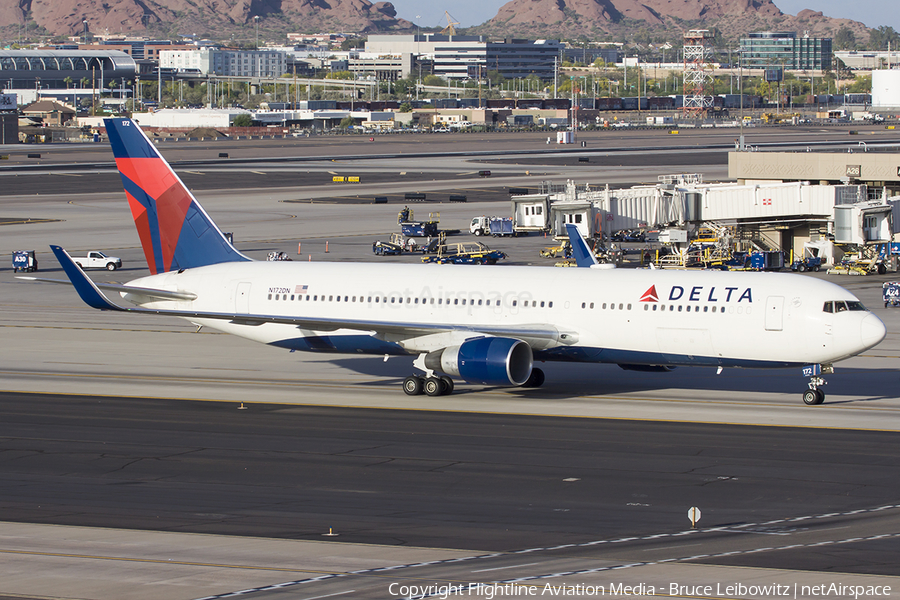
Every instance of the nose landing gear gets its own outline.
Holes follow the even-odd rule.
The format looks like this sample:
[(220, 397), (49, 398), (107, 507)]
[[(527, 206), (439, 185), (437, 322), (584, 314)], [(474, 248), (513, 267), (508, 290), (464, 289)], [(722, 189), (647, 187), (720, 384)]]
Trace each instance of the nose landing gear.
[(818, 375), (823, 374), (833, 373), (833, 366), (829, 364), (821, 365), (810, 365), (803, 368), (803, 374), (809, 377), (808, 389), (803, 394), (803, 402), (807, 405), (819, 405), (824, 401), (825, 397), (824, 391), (818, 388), (828, 383)]

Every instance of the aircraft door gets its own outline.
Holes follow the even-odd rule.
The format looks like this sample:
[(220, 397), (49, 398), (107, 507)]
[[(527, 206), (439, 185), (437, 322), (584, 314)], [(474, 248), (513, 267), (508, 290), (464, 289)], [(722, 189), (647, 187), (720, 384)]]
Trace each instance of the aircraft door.
[(235, 312), (241, 314), (247, 314), (250, 312), (249, 307), (249, 303), (251, 284), (250, 282), (240, 282), (237, 287), (235, 298)]
[(783, 326), (784, 302), (784, 297), (780, 296), (770, 296), (766, 298), (765, 319), (765, 331), (783, 331)]

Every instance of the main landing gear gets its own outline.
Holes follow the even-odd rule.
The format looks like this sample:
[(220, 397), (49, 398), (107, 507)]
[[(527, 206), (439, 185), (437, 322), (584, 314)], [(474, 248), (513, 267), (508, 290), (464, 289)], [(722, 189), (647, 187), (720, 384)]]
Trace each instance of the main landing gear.
[(454, 381), (448, 376), (435, 376), (421, 377), (412, 375), (404, 379), (403, 386), (404, 392), (408, 395), (418, 395), (424, 393), (429, 396), (434, 396), (447, 395), (452, 393), (454, 389)]
[(827, 384), (824, 378), (820, 377), (820, 374), (833, 373), (833, 365), (811, 365), (803, 368), (803, 374), (809, 376), (808, 390), (803, 393), (803, 402), (807, 405), (821, 405), (825, 398), (825, 392), (818, 388)]

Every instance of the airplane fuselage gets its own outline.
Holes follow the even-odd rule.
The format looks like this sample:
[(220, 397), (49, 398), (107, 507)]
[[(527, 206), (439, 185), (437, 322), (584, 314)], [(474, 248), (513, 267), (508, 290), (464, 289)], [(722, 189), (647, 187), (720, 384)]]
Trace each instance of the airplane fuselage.
[[(522, 327), (520, 338), (531, 344), (536, 359), (647, 365), (701, 365), (751, 367), (782, 367), (835, 362), (863, 351), (884, 337), (883, 324), (846, 290), (831, 283), (806, 276), (777, 273), (600, 269), (557, 269), (544, 267), (412, 265), (357, 263), (241, 262), (206, 266), (142, 278), (128, 285), (197, 293), (197, 300), (141, 302), (142, 307), (188, 311), (374, 321), (388, 325), (378, 334), (348, 329), (302, 329), (295, 325), (275, 323), (243, 324), (238, 320), (190, 319), (202, 325), (260, 342), (294, 350), (381, 354), (418, 354), (448, 345), (447, 338), (391, 336), (390, 324), (454, 327), (456, 339), (482, 337), (486, 327)], [(531, 324), (555, 327), (558, 337), (530, 338), (527, 331)]]

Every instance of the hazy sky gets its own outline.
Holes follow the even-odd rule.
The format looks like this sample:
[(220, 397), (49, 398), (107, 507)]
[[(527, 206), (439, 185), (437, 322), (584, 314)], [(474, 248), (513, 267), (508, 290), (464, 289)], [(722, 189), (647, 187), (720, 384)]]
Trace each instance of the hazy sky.
[[(425, 27), (446, 27), (445, 10), (463, 27), (481, 24), (494, 16), (506, 0), (441, 0), (391, 0), (398, 12), (398, 16)], [(843, 0), (774, 0), (776, 6), (786, 13), (794, 15), (806, 8), (822, 11), (826, 16), (838, 18), (849, 18), (860, 21), (871, 27), (887, 25), (900, 32), (900, 11), (886, 9), (893, 3), (889, 0), (857, 0), (850, 2)]]

